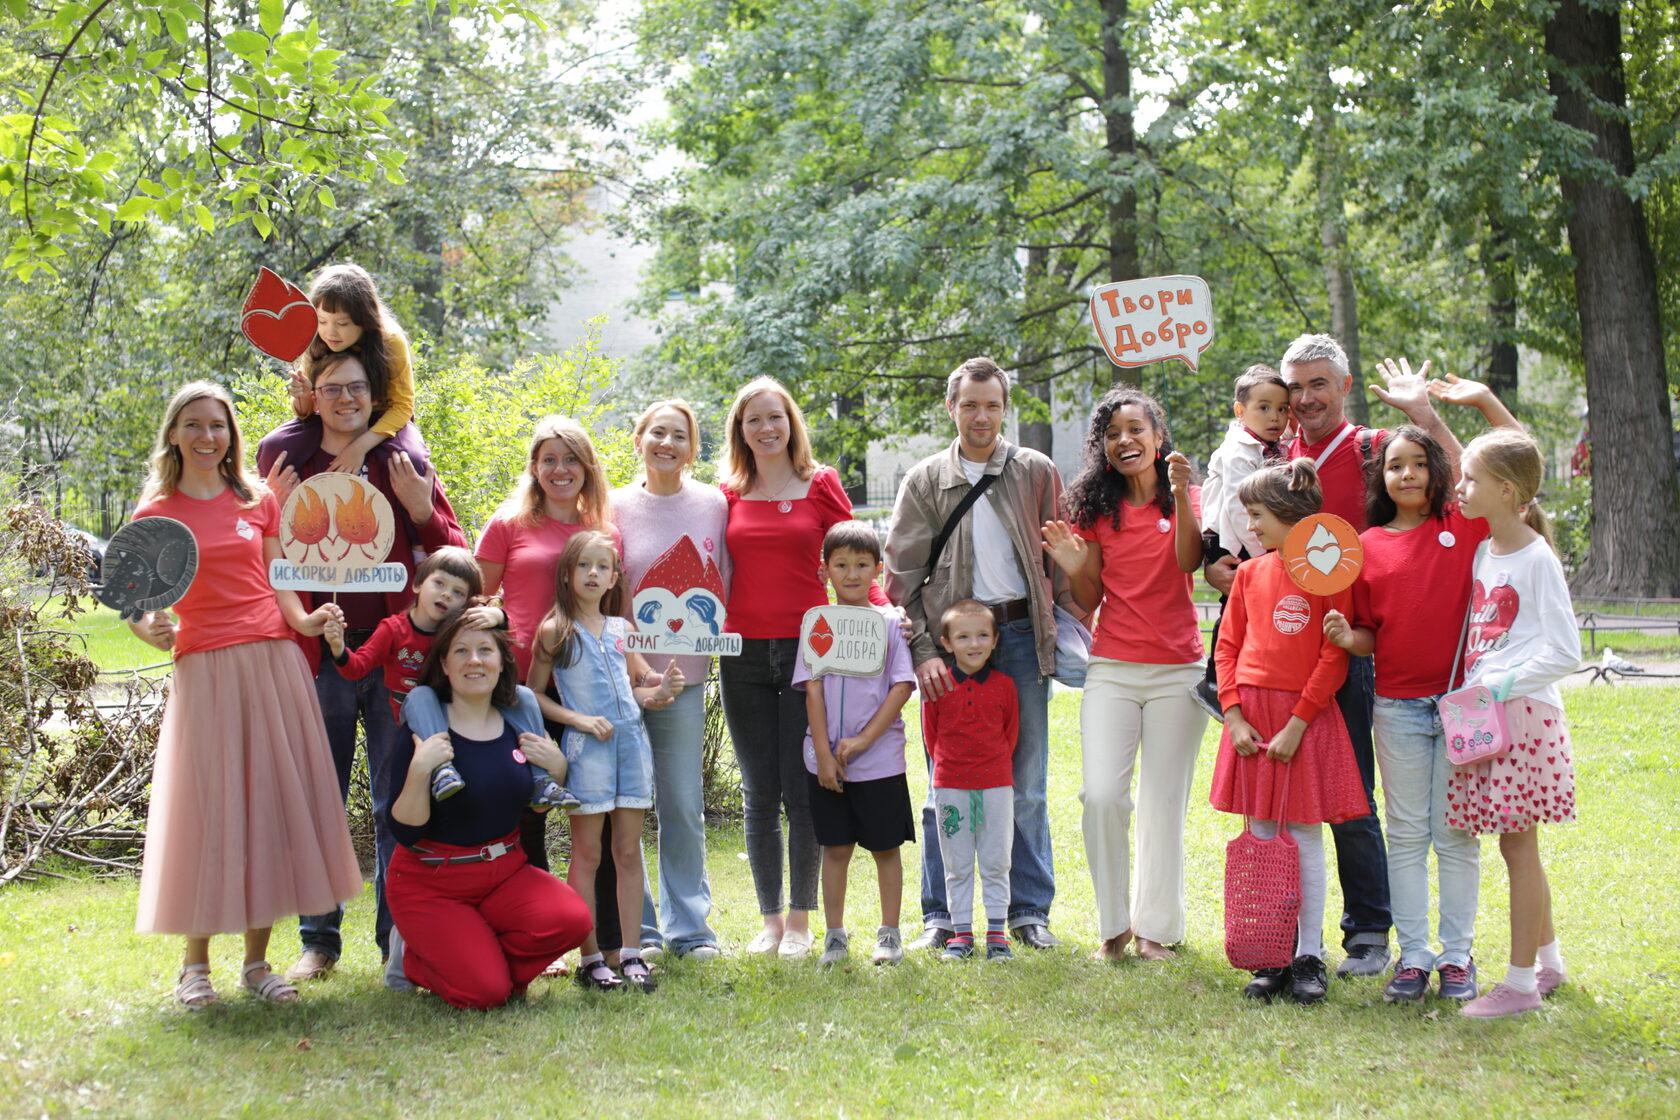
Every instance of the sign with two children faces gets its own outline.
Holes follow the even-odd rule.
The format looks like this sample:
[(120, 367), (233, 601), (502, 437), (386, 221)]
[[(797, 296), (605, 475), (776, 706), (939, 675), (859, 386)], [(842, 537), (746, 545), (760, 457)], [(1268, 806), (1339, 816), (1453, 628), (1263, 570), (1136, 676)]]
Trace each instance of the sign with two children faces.
[(800, 632), (800, 655), (813, 680), (830, 674), (863, 677), (877, 676), (885, 670), (889, 621), (875, 608), (831, 605), (812, 608), (803, 617)]

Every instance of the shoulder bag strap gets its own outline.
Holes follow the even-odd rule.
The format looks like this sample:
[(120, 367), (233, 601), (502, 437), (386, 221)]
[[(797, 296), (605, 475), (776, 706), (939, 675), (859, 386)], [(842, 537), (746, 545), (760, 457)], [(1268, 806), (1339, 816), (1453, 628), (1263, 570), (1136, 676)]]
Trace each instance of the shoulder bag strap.
[[(1001, 475), (1001, 471), (996, 475), (982, 475), (965, 494), (950, 515), (932, 544), (927, 565), (927, 575), (924, 579), (923, 586), (930, 580), (945, 547), (960, 521), (973, 505)], [(1012, 445), (1005, 454), (1004, 469), (1013, 461), (1019, 449)]]
[(1446, 691), (1449, 693), (1455, 691), (1460, 661), (1464, 650), (1467, 637), (1469, 620), (1473, 610), (1473, 591), (1475, 579), (1475, 564), (1479, 560), (1486, 545), (1485, 541), (1477, 546), (1472, 569), (1472, 594), (1470, 602), (1467, 606), (1454, 658), (1453, 666), (1448, 679)]

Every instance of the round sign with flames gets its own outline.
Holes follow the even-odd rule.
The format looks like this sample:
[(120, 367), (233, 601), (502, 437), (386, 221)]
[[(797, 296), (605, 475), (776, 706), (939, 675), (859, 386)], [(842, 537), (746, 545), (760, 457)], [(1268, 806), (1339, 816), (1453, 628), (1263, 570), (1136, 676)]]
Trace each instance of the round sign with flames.
[(1353, 585), (1363, 565), (1363, 548), (1356, 531), (1350, 523), (1334, 515), (1319, 513), (1301, 520), (1290, 531), (1280, 552), (1286, 571), (1294, 583), (1309, 594), (1327, 596), (1338, 594)]
[(282, 511), (279, 537), (283, 554), (288, 561), (344, 571), (378, 566), (388, 558), (395, 535), (395, 522), (391, 505), (385, 496), (363, 478), (341, 473), (322, 473), (302, 481), (290, 495)]

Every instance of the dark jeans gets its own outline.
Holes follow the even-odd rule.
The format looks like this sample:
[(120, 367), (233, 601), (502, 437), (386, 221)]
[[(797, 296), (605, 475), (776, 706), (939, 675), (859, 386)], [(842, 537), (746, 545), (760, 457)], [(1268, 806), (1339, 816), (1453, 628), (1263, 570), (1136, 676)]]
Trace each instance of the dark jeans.
[[(387, 953), (392, 922), (385, 896), (385, 873), (396, 844), (386, 824), (388, 805), (380, 791), (396, 788), (385, 777), (399, 730), (391, 709), (382, 667), (376, 667), (358, 681), (346, 680), (325, 655), (315, 682), (342, 799), (347, 799), (353, 763), (358, 718), (363, 723), (367, 745), (369, 777), (372, 786), (376, 853), (376, 912), (375, 934), (382, 956)], [(340, 906), (327, 913), (299, 916), (299, 931), (303, 950), (316, 949), (337, 961), (343, 950), (341, 931), (344, 908)]]
[(1349, 657), (1347, 678), (1335, 697), (1352, 742), (1370, 812), (1367, 816), (1331, 825), (1344, 904), (1341, 922), (1344, 949), (1361, 944), (1386, 944), (1391, 921), (1387, 855), (1373, 797), (1376, 773), (1372, 734), (1374, 702), (1374, 675), (1371, 657)]
[(783, 911), (783, 809), (789, 822), (786, 842), (791, 884), (791, 909), (813, 911), (817, 905), (820, 855), (810, 815), (803, 745), (807, 729), (805, 693), (790, 686), (798, 652), (798, 638), (744, 639), (741, 655), (720, 658), (721, 696), (726, 720), (741, 775), (746, 849), (762, 915)]

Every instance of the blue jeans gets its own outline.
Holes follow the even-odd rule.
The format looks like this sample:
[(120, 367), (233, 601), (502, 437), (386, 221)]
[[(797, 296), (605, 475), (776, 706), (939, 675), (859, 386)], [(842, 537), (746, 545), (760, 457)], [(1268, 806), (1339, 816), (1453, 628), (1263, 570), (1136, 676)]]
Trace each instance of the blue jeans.
[(707, 923), (712, 899), (706, 868), (703, 760), (703, 740), (705, 721), (705, 682), (701, 681), (689, 684), (667, 709), (645, 711), (645, 727), (652, 747), (658, 839), (659, 908), (656, 922), (650, 898), (645, 902), (641, 944), (664, 944), (679, 956), (701, 945), (716, 946), (718, 938)]
[[(346, 680), (330, 660), (324, 658), (314, 682), (337, 775), (341, 798), (347, 800), (354, 757), (357, 722), (360, 718), (366, 733), (369, 777), (372, 788), (376, 853), (376, 940), (383, 956), (387, 949), (392, 922), (386, 901), (384, 873), (396, 844), (386, 822), (388, 805), (381, 791), (392, 788), (386, 774), (398, 731), (383, 678), (383, 667), (376, 667), (359, 680)], [(303, 950), (318, 950), (336, 961), (342, 953), (341, 925), (345, 908), (340, 906), (326, 913), (299, 916), (299, 932)]]
[[(1009, 928), (1047, 923), (1055, 889), (1047, 800), (1049, 679), (1040, 674), (1033, 628), (1030, 619), (1003, 624), (993, 665), (1016, 683), (1019, 714), (1018, 734), (1013, 763), (1014, 833), (1010, 879)], [(929, 794), (922, 811), (922, 909), (924, 926), (953, 927), (945, 894), (945, 874), (937, 837), (930, 764)]]
[(1335, 698), (1348, 729), (1370, 812), (1366, 816), (1331, 825), (1344, 904), (1341, 922), (1344, 948), (1367, 944), (1386, 945), (1391, 922), (1388, 869), (1382, 831), (1374, 803), (1375, 767), (1372, 738), (1372, 717), (1374, 698), (1374, 675), (1371, 657), (1349, 657), (1347, 677)]
[[(1398, 699), (1376, 696), (1374, 718), (1375, 755), (1381, 774), (1387, 827), (1389, 884), (1402, 965), (1432, 971), (1444, 964), (1469, 965), (1479, 889), (1479, 841), (1468, 832), (1446, 825), (1447, 787), (1451, 770), (1435, 697)], [(1428, 853), (1433, 844), (1438, 860), (1440, 955), (1430, 949)]]

